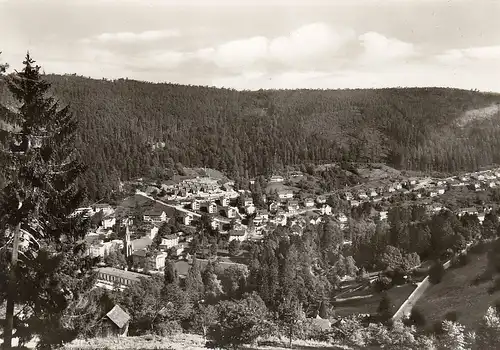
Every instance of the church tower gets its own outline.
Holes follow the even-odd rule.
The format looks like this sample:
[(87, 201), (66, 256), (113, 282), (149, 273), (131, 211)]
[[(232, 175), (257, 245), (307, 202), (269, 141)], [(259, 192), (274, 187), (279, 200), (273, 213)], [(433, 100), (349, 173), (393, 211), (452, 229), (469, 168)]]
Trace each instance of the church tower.
[(126, 258), (129, 258), (132, 254), (132, 248), (130, 231), (129, 226), (129, 224), (126, 220), (125, 225), (124, 244), (124, 253)]

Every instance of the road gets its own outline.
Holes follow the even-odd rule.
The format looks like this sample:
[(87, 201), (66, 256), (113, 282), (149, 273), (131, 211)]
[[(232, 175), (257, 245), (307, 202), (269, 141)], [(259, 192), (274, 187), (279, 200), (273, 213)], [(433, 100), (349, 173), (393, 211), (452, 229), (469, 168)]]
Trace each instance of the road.
[[(396, 320), (400, 319), (405, 316), (410, 314), (413, 307), (418, 301), (428, 288), (432, 285), (429, 279), (429, 275), (425, 279), (420, 282), (414, 291), (410, 295), (408, 298), (395, 313), (392, 318), (392, 320)], [(444, 269), (448, 269), (451, 264), (451, 259), (443, 264)], [(472, 242), (466, 245), (468, 246), (460, 253), (465, 253), (470, 247), (473, 243)]]
[(154, 198), (141, 191), (137, 190), (136, 189), (136, 194), (156, 202), (160, 204), (177, 210), (191, 215), (195, 217), (201, 217), (201, 215), (192, 211), (186, 209), (180, 206), (176, 205), (169, 204), (162, 201)]

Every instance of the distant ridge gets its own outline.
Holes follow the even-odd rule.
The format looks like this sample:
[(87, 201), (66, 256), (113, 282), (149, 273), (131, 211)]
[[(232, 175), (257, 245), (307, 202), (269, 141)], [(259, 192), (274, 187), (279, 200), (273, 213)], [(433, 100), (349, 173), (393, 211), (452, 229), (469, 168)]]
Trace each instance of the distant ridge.
[[(238, 181), (247, 177), (278, 172), (286, 165), (315, 164), (351, 161), (362, 162), (381, 162), (398, 169), (449, 172), (480, 167), (495, 162), (500, 164), (500, 154), (492, 150), (500, 148), (500, 136), (495, 117), (475, 123), (473, 128), (459, 128), (456, 121), (468, 111), (477, 110), (500, 103), (500, 94), (443, 88), (405, 88), (326, 90), (272, 90), (244, 91), (163, 83), (150, 83), (124, 79), (112, 80), (99, 80), (70, 75), (47, 75), (47, 79), (52, 83), (54, 96), (63, 104), (69, 103), (80, 122), (78, 146), (83, 159), (89, 166), (84, 182), (91, 198), (109, 197), (118, 187), (119, 180), (158, 175), (163, 167), (172, 168), (177, 163), (192, 167), (207, 167), (215, 169)], [(0, 101), (9, 105), (11, 100), (5, 86), (0, 86)], [(165, 145), (152, 151), (151, 145), (159, 142)]]

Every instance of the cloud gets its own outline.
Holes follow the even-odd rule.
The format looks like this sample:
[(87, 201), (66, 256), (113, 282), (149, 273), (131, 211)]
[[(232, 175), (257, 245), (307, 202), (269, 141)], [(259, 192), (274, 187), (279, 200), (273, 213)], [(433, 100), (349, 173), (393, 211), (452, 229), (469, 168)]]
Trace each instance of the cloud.
[(205, 48), (198, 51), (195, 55), (202, 59), (213, 61), (217, 66), (225, 68), (240, 68), (247, 67), (258, 60), (266, 58), (268, 54), (268, 39), (261, 36), (245, 39), (232, 41), (222, 44), (215, 48)]
[(278, 61), (292, 66), (298, 63), (312, 60), (325, 59), (339, 51), (347, 42), (354, 38), (354, 32), (349, 29), (336, 30), (324, 23), (315, 23), (301, 27), (290, 33), (290, 35), (276, 38), (269, 43), (269, 51), (272, 58)]
[(313, 23), (299, 28), (289, 33), (289, 35), (276, 37), (271, 39), (261, 36), (257, 36), (249, 38), (230, 41), (214, 47), (203, 48), (195, 53), (198, 58), (212, 62), (222, 68), (250, 68), (256, 64), (279, 64), (297, 68), (297, 67), (326, 61), (337, 52), (350, 40), (354, 38), (354, 31), (346, 29), (336, 29), (324, 23)]
[(461, 49), (451, 49), (444, 52), (436, 56), (436, 59), (440, 62), (446, 64), (463, 64), (472, 63), (476, 61), (493, 60), (500, 60), (500, 45), (498, 46), (493, 46), (473, 47)]
[(84, 39), (83, 42), (88, 43), (92, 42), (109, 43), (113, 42), (124, 43), (131, 43), (147, 41), (153, 41), (160, 40), (166, 38), (176, 37), (180, 36), (179, 31), (174, 29), (168, 29), (170, 30), (152, 31), (146, 31), (137, 33), (131, 32), (125, 32), (103, 33), (94, 37)]
[(364, 50), (360, 59), (361, 63), (368, 64), (385, 63), (389, 63), (395, 60), (407, 59), (415, 55), (416, 51), (414, 45), (394, 38), (389, 38), (377, 32), (367, 32), (358, 37)]

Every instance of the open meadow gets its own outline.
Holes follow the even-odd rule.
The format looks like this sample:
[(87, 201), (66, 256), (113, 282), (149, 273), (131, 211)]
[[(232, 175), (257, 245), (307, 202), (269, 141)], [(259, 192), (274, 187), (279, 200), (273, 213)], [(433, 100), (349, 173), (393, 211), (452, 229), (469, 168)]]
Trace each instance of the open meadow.
[(429, 326), (437, 321), (444, 319), (447, 313), (456, 312), (458, 317), (457, 321), (467, 327), (476, 326), (487, 310), (496, 300), (500, 299), (499, 291), (490, 295), (487, 290), (492, 286), (491, 280), (474, 286), (473, 282), (485, 269), (487, 265), (487, 253), (477, 254), (469, 253), (469, 263), (462, 267), (454, 268), (452, 267), (448, 270), (439, 284), (433, 285), (428, 289), (415, 305), (424, 315)]

